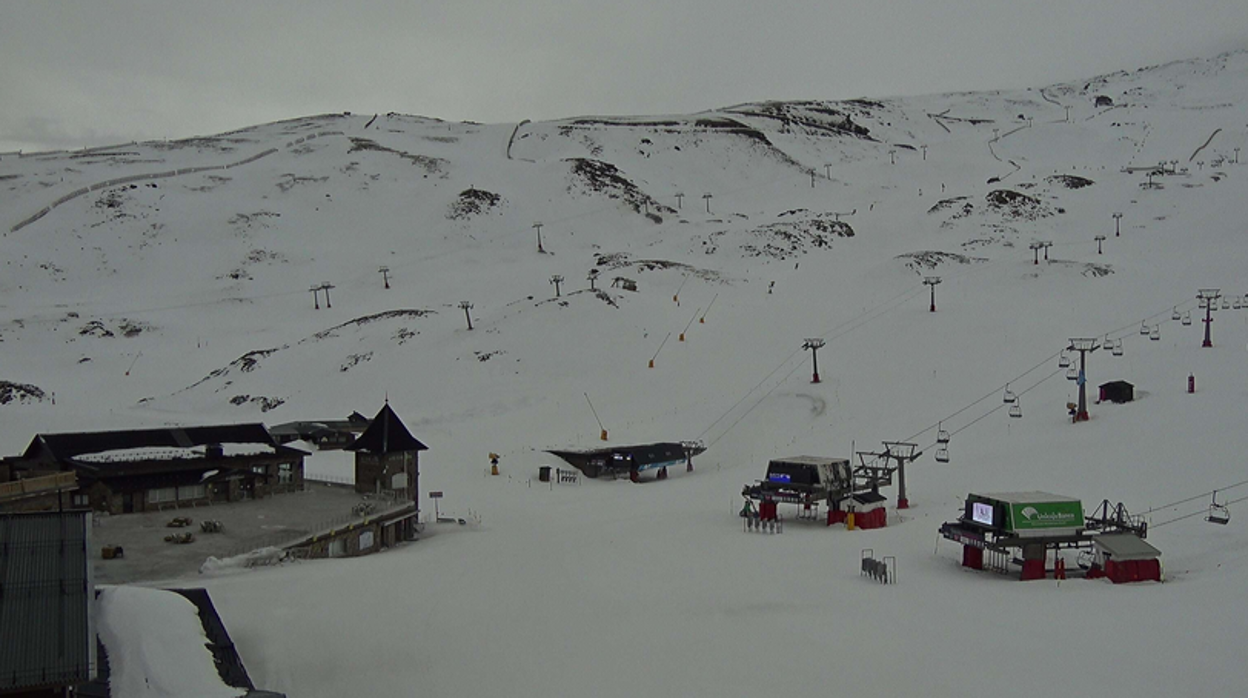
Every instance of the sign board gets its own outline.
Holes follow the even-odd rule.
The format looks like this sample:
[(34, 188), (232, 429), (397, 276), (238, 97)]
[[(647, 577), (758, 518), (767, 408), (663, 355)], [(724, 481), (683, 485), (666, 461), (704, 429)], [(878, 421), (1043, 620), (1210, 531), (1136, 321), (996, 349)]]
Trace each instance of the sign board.
[(429, 491), (429, 499), (439, 499), (443, 497), (443, 491)]
[(991, 503), (981, 502), (972, 502), (972, 508), (971, 515), (972, 521), (991, 527), (995, 526), (994, 515), (994, 508)]
[(1042, 531), (1054, 529), (1082, 528), (1084, 521), (1081, 503), (1077, 501), (1054, 501), (1052, 502), (1015, 503), (1009, 504), (1013, 531), (1020, 533), (1031, 531)]

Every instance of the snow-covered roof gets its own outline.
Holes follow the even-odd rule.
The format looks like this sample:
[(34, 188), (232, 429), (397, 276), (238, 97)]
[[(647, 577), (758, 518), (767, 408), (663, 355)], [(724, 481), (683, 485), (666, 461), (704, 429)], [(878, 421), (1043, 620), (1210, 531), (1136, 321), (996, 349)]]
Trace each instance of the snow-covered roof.
[(1110, 554), (1113, 559), (1120, 560), (1138, 560), (1155, 559), (1161, 555), (1159, 550), (1137, 536), (1129, 534), (1110, 534), (1095, 536), (1094, 541), (1095, 546)]
[[(98, 452), (81, 454), (75, 457), (76, 460), (89, 463), (113, 463), (158, 460), (171, 460), (203, 458), (207, 456), (208, 446), (174, 447), (158, 446), (114, 449)], [(276, 448), (270, 445), (255, 443), (222, 443), (222, 456), (241, 456), (276, 453)]]
[(1081, 502), (1078, 498), (1037, 491), (1015, 492), (980, 494), (975, 496), (1012, 504), (1029, 504), (1051, 502)]
[(156, 698), (160, 696), (196, 696), (200, 698), (233, 698), (244, 695), (246, 690), (227, 686), (219, 676), (196, 606), (181, 595), (165, 590), (123, 586), (102, 589), (99, 602), (99, 636), (108, 652), (110, 671), (109, 688), (114, 698)]

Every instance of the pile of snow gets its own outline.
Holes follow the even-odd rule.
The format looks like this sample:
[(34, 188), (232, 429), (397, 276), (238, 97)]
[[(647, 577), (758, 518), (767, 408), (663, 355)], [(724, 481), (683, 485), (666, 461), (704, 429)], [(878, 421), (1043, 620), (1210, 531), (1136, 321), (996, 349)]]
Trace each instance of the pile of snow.
[(166, 698), (174, 696), (194, 696), (198, 698), (233, 698), (243, 695), (245, 691), (227, 686), (220, 678), (195, 606), (182, 596), (169, 591), (134, 587), (107, 587), (102, 589), (99, 599), (99, 635), (108, 653), (110, 665), (110, 691), (113, 698)]

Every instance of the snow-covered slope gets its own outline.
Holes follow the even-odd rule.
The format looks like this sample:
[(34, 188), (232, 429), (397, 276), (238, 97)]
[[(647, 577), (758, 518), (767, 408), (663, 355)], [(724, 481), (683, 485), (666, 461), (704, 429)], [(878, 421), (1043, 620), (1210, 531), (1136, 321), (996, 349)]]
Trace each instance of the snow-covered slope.
[[(1216, 313), (1213, 349), (1200, 349), (1201, 323), (1172, 321), (1174, 309), (1198, 316), (1195, 292), (1210, 286), (1243, 300), (1248, 170), (1236, 163), (1248, 139), (1248, 52), (1029, 90), (833, 102), (744, 104), (702, 114), (483, 125), (393, 115), (322, 115), (184, 141), (0, 158), (0, 219), (5, 272), (0, 278), (0, 380), (12, 382), (0, 429), (7, 453), (17, 453), (34, 433), (156, 424), (336, 418), (389, 401), (431, 451), (422, 456), (422, 486), (447, 491), (446, 506), (480, 512), (483, 524), (368, 559), (311, 563), (208, 582), (258, 684), (295, 695), (389, 694), (478, 695), (741, 695), (771, 689), (995, 696), (1003, 685), (1072, 689), (1108, 681), (1111, 694), (1233, 693), (1243, 681), (1245, 516), (1216, 531), (1196, 517), (1159, 525), (1204, 506), (1200, 499), (1154, 512), (1152, 542), (1163, 550), (1170, 583), (1124, 589), (1089, 581), (1019, 584), (958, 569), (954, 551), (931, 543), (968, 491), (1047, 490), (1143, 511), (1243, 481), (1246, 311)], [(913, 440), (930, 452), (938, 421), (954, 433), (949, 464), (922, 457), (909, 472), (911, 508), (874, 533), (791, 525), (781, 537), (744, 536), (734, 514), (741, 485), (760, 476), (767, 457), (805, 453), (845, 457), (888, 440)], [(599, 444), (588, 395), (615, 443), (700, 438), (708, 447), (695, 473), (644, 486), (595, 482), (569, 489), (529, 488), (546, 448)], [(1075, 393), (1056, 361), (1071, 337), (1122, 338), (1125, 356), (1091, 355), (1089, 381), (1131, 380), (1140, 399), (1128, 405), (1093, 405), (1091, 422), (1069, 425), (1065, 407)], [(902, 583), (883, 589), (858, 578), (859, 550), (898, 555)], [(819, 384), (810, 384), (806, 337), (824, 337)], [(1022, 396), (1023, 420), (1007, 418), (1000, 397), (1006, 384)], [(503, 478), (482, 477), (488, 452), (502, 453)], [(932, 314), (923, 275), (941, 276)], [(1157, 342), (1139, 333), (1141, 323), (1161, 325)]]

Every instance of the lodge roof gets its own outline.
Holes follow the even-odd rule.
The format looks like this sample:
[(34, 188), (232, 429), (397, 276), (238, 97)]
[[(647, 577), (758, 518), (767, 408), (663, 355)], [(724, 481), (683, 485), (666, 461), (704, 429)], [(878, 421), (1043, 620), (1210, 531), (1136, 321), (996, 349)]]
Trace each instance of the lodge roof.
[(427, 446), (414, 437), (386, 402), (365, 431), (344, 449), (351, 451), (362, 451), (378, 454), (428, 450)]
[[(205, 460), (201, 458), (188, 458), (187, 450), (194, 448), (227, 444), (234, 445), (261, 447), (261, 455), (292, 455), (306, 452), (277, 444), (262, 423), (245, 423), (229, 425), (186, 427), (166, 427), (149, 429), (43, 434), (36, 435), (23, 454), (23, 459), (37, 458), (42, 447), (56, 461), (92, 471), (111, 474), (166, 471), (170, 462), (189, 468), (203, 467)], [(91, 454), (100, 455), (117, 452), (115, 457), (86, 458)]]

